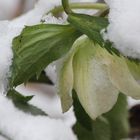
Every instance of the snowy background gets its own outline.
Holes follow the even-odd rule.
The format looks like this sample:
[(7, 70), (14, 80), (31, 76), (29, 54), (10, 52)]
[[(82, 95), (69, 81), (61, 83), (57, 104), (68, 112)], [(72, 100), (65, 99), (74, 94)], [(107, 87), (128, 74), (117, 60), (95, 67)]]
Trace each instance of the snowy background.
[[(16, 89), (26, 95), (35, 95), (35, 97), (29, 102), (33, 105), (37, 106), (49, 115), (49, 117), (37, 116), (33, 116), (29, 114), (24, 113), (16, 108), (10, 100), (9, 100), (2, 94), (6, 83), (6, 74), (8, 70), (11, 63), (12, 53), (11, 49), (12, 39), (19, 34), (24, 27), (24, 25), (34, 25), (39, 23), (43, 16), (47, 12), (54, 7), (60, 4), (60, 0), (41, 0), (37, 2), (37, 0), (0, 0), (0, 93), (0, 134), (3, 134), (5, 136), (0, 136), (0, 140), (46, 140), (75, 140), (77, 139), (75, 135), (72, 131), (72, 127), (76, 120), (72, 108), (67, 113), (63, 114), (61, 109), (59, 97), (56, 95), (54, 86), (47, 85), (41, 84), (28, 84), (25, 88), (23, 84)], [(135, 50), (130, 46), (133, 42), (130, 41), (129, 38), (136, 37), (131, 34), (137, 30), (132, 31), (130, 24), (136, 26), (140, 23), (138, 19), (135, 24), (129, 21), (131, 20), (125, 19), (125, 23), (128, 23), (125, 29), (122, 22), (116, 25), (115, 23), (117, 19), (117, 24), (120, 17), (116, 18), (118, 14), (113, 11), (115, 7), (114, 6), (111, 0), (107, 0), (107, 1), (111, 8), (112, 12), (110, 15), (110, 19), (111, 23), (108, 29), (107, 37), (111, 39), (114, 43), (114, 44), (118, 49), (118, 44), (124, 45), (129, 39), (128, 45), (123, 48), (119, 48), (122, 52), (126, 52), (125, 56), (130, 54), (129, 50), (128, 52), (124, 51), (125, 47), (130, 48), (130, 52), (132, 49), (134, 53), (132, 57), (137, 57), (140, 51), (138, 50), (138, 54), (135, 54)], [(46, 17), (46, 23), (60, 23), (64, 22), (64, 19), (56, 19), (50, 15)], [(51, 66), (45, 71), (51, 78), (55, 82), (56, 77), (55, 74), (55, 69)], [(123, 41), (120, 39), (120, 35), (128, 32), (128, 28), (130, 33)], [(121, 12), (123, 19), (123, 14), (127, 16), (127, 11), (126, 13), (122, 13), (122, 8), (127, 10), (127, 7), (124, 8), (122, 4), (119, 10), (118, 8), (119, 15)], [(136, 101), (129, 98), (129, 105), (131, 106), (138, 103)], [(116, 33), (120, 27), (124, 29), (114, 35), (114, 31)], [(137, 39), (136, 46), (137, 49), (137, 42), (140, 44)], [(80, 0), (85, 2), (87, 0)], [(137, 33), (139, 36), (139, 29)], [(137, 1), (136, 5), (140, 2)], [(73, 0), (74, 3), (77, 0)], [(123, 0), (116, 0), (121, 1)], [(5, 137), (8, 136), (8, 138)]]

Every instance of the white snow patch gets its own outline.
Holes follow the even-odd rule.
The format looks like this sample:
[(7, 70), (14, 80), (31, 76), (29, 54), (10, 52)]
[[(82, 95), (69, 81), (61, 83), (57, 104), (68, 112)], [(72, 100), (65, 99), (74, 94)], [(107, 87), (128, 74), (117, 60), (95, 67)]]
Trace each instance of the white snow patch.
[(113, 42), (114, 42), (114, 47), (115, 47), (121, 52), (125, 55), (131, 57), (140, 59), (140, 13), (140, 0), (105, 0), (107, 4), (108, 4), (110, 8), (110, 12), (109, 17), (110, 24), (108, 27), (108, 29), (107, 38)]
[(130, 97), (129, 96), (127, 100), (128, 102), (128, 107), (130, 108), (136, 105), (140, 104), (140, 100), (136, 100)]
[(15, 108), (11, 101), (9, 100), (5, 97), (1, 95), (0, 96), (0, 104), (1, 102), (0, 109), (0, 114), (1, 112), (0, 119), (0, 129), (3, 134), (14, 140), (46, 140), (44, 139), (51, 140), (76, 140), (76, 138), (71, 129), (71, 128), (66, 125), (63, 121), (59, 119), (55, 119), (44, 116), (33, 116), (29, 114), (26, 114), (22, 112)]
[(56, 90), (54, 86), (50, 86), (45, 84), (35, 84), (31, 83), (27, 85), (26, 86), (22, 85), (18, 87), (17, 88), (18, 91), (26, 96), (33, 95), (35, 95), (31, 101), (30, 102), (31, 104), (40, 108), (47, 114), (52, 118), (58, 119), (62, 119), (67, 125), (71, 127), (75, 124), (76, 120), (74, 115), (73, 108), (71, 108), (68, 112), (64, 113), (62, 113), (62, 111), (60, 99), (56, 92)]
[(50, 14), (43, 16), (41, 20), (44, 22), (42, 23), (49, 24), (64, 24), (64, 19), (60, 17), (57, 18), (55, 17), (50, 13)]
[(51, 81), (55, 84), (57, 80), (56, 66), (55, 63), (51, 63), (53, 64), (48, 65), (46, 69), (45, 70), (46, 76), (48, 76)]
[(9, 66), (11, 65), (13, 55), (12, 52), (11, 48), (12, 44), (12, 39), (16, 36), (21, 32), (21, 28), (13, 26), (13, 24), (11, 22), (7, 21), (1, 21), (0, 24), (0, 92), (2, 92), (2, 94), (7, 86), (7, 77), (9, 74), (8, 75), (9, 70)]

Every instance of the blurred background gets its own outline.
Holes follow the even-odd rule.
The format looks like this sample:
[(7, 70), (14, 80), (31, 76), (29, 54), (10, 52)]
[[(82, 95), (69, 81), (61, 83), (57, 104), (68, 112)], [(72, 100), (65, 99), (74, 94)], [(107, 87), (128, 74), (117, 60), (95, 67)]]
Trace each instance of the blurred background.
[(0, 20), (12, 19), (28, 11), (34, 7), (34, 4), (38, 1), (36, 0), (0, 0)]
[[(18, 16), (27, 12), (33, 8), (35, 4), (38, 0), (0, 0), (0, 20), (12, 19)], [(97, 1), (97, 0), (80, 0), (84, 2), (89, 1)], [(70, 0), (73, 2), (79, 1), (77, 0)], [(102, 2), (105, 0), (98, 0), (99, 1), (97, 2)]]

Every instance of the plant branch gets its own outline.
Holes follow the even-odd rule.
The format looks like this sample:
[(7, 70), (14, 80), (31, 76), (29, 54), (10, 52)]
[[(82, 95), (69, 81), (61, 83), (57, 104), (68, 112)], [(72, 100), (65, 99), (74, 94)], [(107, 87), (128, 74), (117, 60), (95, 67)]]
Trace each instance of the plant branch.
[(69, 4), (69, 0), (62, 0), (62, 5), (64, 9), (64, 10), (67, 14), (72, 13), (72, 11)]
[(96, 13), (95, 16), (104, 17), (106, 17), (109, 13), (109, 8), (105, 8), (107, 9), (104, 9)]
[[(108, 8), (108, 6), (106, 4), (100, 3), (84, 2), (80, 3), (73, 3), (69, 4), (70, 9), (88, 9), (103, 10)], [(51, 13), (54, 15), (57, 15), (59, 13), (64, 11), (64, 10), (63, 6), (58, 6), (56, 7), (50, 11), (48, 12)]]

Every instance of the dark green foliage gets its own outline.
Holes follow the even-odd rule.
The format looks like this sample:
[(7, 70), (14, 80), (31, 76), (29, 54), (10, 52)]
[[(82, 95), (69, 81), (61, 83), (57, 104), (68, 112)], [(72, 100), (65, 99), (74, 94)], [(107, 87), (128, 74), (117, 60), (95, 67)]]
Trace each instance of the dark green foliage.
[(111, 140), (119, 140), (123, 138), (127, 138), (128, 136), (129, 129), (128, 116), (127, 103), (127, 99), (125, 95), (124, 94), (120, 94), (118, 98), (118, 101), (111, 111), (107, 112), (109, 113), (104, 114), (104, 117), (107, 118), (110, 123), (111, 128), (112, 132)]
[(22, 83), (25, 83), (32, 77), (36, 74), (38, 78), (43, 69), (51, 63), (56, 60), (64, 56), (69, 50), (74, 42), (81, 34), (72, 27), (69, 25), (63, 25), (43, 24), (39, 24), (41, 25), (37, 25), (29, 27), (25, 27), (25, 28), (19, 36), (14, 39), (13, 44), (13, 50), (14, 54), (13, 63), (11, 67), (12, 73), (12, 75), (10, 79), (10, 87), (16, 86)]
[(116, 55), (120, 55), (119, 51), (117, 50), (113, 47), (111, 42), (110, 41), (106, 41), (104, 40), (101, 32), (103, 31), (101, 30), (106, 30), (106, 26), (107, 27), (109, 23), (107, 18), (101, 17), (92, 16), (83, 14), (79, 14), (71, 13), (73, 14), (69, 14), (68, 19), (68, 20), (71, 24), (71, 25), (84, 34), (85, 34), (96, 43), (98, 43), (101, 47), (105, 48), (108, 52), (112, 54), (113, 53), (118, 54)]
[(44, 84), (53, 85), (53, 83), (45, 73), (46, 72), (42, 71), (39, 77), (38, 76), (38, 80), (36, 76), (36, 75), (32, 77), (29, 81), (29, 82), (34, 83), (40, 83)]
[(46, 115), (44, 116), (48, 115), (40, 109), (34, 106), (29, 103), (28, 102), (34, 97), (32, 96), (24, 96), (22, 95), (18, 92), (13, 89), (14, 90), (10, 90), (7, 94), (7, 97), (12, 100), (15, 106), (19, 109), (27, 113), (29, 113), (33, 115)]

